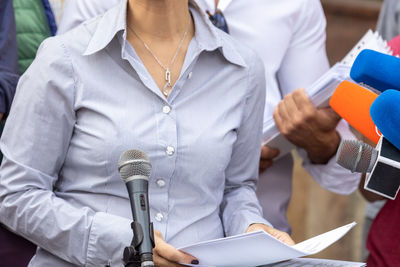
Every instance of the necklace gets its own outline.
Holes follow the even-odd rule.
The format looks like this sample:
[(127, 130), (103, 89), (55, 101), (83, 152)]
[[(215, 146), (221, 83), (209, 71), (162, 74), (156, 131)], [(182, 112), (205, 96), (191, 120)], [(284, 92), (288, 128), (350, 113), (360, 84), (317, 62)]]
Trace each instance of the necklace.
[(160, 66), (164, 69), (165, 73), (165, 79), (166, 83), (162, 89), (162, 92), (166, 98), (169, 94), (172, 89), (171, 78), (171, 74), (170, 70), (173, 65), (186, 37), (188, 33), (191, 22), (191, 19), (189, 15), (189, 19), (187, 27), (181, 40), (180, 41), (175, 53), (168, 66), (167, 68), (152, 51), (150, 48), (142, 38), (137, 34), (135, 30), (128, 25), (128, 27), (131, 31), (143, 44), (146, 49), (153, 57)]

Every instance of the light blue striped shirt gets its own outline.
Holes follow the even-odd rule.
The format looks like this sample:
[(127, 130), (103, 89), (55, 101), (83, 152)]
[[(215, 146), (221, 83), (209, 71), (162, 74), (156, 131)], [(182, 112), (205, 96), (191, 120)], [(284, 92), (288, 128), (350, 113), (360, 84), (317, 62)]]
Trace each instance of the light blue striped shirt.
[(179, 79), (166, 100), (126, 38), (126, 0), (103, 15), (87, 22), (66, 34), (46, 40), (42, 45), (34, 62), (20, 81), (10, 115), (1, 142), (4, 159), (0, 172), (0, 219), (6, 225), (40, 246), (29, 266), (69, 266), (73, 265), (102, 266), (110, 262), (112, 266), (121, 266), (123, 248), (131, 243), (132, 235), (130, 224), (132, 218), (127, 190), (118, 173), (117, 165), (120, 154), (129, 149), (138, 149), (147, 153), (152, 163), (149, 191), (151, 219), (167, 241), (177, 247), (200, 241), (243, 233), (250, 224), (256, 222), (268, 224), (263, 217), (255, 192), (261, 141), (261, 131), (265, 94), (265, 82), (263, 64), (255, 54), (212, 26), (196, 7), (191, 7), (195, 25), (195, 35), (190, 43)]

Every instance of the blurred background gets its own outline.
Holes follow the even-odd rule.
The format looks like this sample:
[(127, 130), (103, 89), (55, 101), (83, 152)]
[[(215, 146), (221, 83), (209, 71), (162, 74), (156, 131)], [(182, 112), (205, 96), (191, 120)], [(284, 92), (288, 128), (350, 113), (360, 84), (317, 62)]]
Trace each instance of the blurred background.
[[(311, 257), (318, 258), (323, 258), (340, 260), (365, 261), (362, 256), (363, 243), (362, 236), (366, 203), (358, 191), (348, 196), (337, 195), (321, 188), (301, 166), (301, 162), (298, 156), (294, 152), (295, 164), (293, 175), (293, 194), (289, 208), (288, 217), (293, 230), (292, 235), (296, 242), (300, 242), (306, 239), (351, 222), (357, 222), (357, 226), (350, 231), (346, 236), (324, 251)], [(327, 20), (327, 52), (331, 66), (341, 60), (369, 29), (375, 30), (382, 0), (321, 0)]]

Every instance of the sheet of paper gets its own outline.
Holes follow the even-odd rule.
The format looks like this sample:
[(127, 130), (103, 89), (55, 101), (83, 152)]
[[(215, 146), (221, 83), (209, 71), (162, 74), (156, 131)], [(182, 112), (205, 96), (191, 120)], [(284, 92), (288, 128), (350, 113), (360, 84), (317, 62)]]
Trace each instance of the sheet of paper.
[(279, 262), (313, 254), (321, 251), (339, 239), (349, 231), (356, 223), (352, 223), (338, 228), (300, 243), (294, 246), (289, 246), (276, 239), (263, 231), (259, 231), (235, 236), (207, 241), (183, 247), (178, 249), (196, 257), (199, 261), (201, 266), (225, 266), (234, 267), (257, 266)]
[(266, 267), (363, 267), (367, 265), (365, 263), (355, 262), (342, 261), (330, 260), (320, 259), (302, 258), (298, 258), (300, 259), (295, 259), (278, 263), (263, 266)]

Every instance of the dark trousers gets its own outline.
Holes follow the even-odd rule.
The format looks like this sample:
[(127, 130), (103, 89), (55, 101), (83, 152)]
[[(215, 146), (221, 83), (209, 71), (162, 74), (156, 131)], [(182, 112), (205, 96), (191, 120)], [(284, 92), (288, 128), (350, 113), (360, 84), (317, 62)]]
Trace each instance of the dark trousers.
[(26, 267), (34, 254), (36, 250), (36, 246), (32, 243), (21, 237), (9, 231), (2, 226), (0, 226), (0, 266), (9, 267)]
[[(32, 257), (35, 253), (36, 249), (36, 245), (21, 237), (11, 232), (5, 228), (0, 223), (0, 266), (9, 267), (26, 267)], [(0, 136), (4, 126), (4, 120), (0, 124)], [(2, 155), (0, 151), (0, 164), (2, 159)]]

